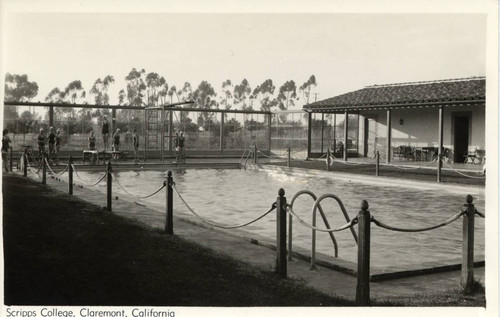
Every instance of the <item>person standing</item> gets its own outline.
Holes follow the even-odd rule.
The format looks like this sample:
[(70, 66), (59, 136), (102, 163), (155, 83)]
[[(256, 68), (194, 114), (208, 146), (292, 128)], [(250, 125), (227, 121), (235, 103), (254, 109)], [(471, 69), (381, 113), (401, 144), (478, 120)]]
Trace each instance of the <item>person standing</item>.
[(41, 128), (40, 131), (39, 135), (37, 136), (38, 146), (38, 157), (40, 162), (40, 166), (41, 166), (44, 152), (45, 152), (45, 137), (43, 128)]
[(91, 164), (94, 164), (97, 158), (96, 157), (97, 153), (95, 152), (96, 148), (96, 139), (94, 135), (94, 131), (90, 131), (90, 133), (88, 139), (88, 146), (90, 151), (92, 151), (91, 156)]
[(51, 127), (49, 127), (48, 141), (49, 147), (49, 162), (51, 158), (51, 156), (54, 162), (55, 162), (56, 145), (55, 147), (56, 140), (56, 134), (54, 133), (54, 129), (51, 125)]
[(139, 149), (139, 136), (136, 129), (134, 127), (133, 132), (133, 143), (134, 157), (134, 161), (137, 162), (139, 161), (138, 153)]
[[(119, 152), (120, 142), (120, 138), (121, 132), (119, 128), (118, 127), (116, 131), (113, 135), (113, 151), (115, 152)], [(119, 155), (118, 153), (113, 153), (113, 158), (117, 159)]]
[(58, 163), (58, 154), (60, 150), (61, 141), (60, 130), (58, 129), (56, 130), (55, 141), (55, 156), (56, 166)]
[(108, 149), (108, 143), (109, 133), (110, 129), (108, 119), (107, 121), (107, 116), (104, 116), (103, 119), (102, 127), (102, 131), (101, 131), (103, 139), (104, 147), (104, 151), (107, 151)]
[(185, 155), (184, 150), (185, 144), (185, 140), (183, 132), (181, 132), (179, 138), (178, 145), (180, 149), (180, 161), (181, 163), (185, 163)]
[(8, 162), (9, 156), (8, 157), (9, 150), (12, 150), (11, 144), (10, 146), (11, 141), (8, 135), (8, 129), (4, 129), (3, 131), (2, 142), (2, 146), (1, 150), (2, 154), (2, 160), (4, 163), (4, 167), (6, 172), (10, 172), (9, 171), (8, 165), (9, 166)]

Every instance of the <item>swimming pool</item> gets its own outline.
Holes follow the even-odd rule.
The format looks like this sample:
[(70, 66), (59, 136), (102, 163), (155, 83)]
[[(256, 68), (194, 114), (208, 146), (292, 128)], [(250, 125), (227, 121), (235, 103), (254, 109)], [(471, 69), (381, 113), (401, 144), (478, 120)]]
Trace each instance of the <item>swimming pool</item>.
[[(461, 193), (381, 184), (345, 180), (328, 177), (312, 177), (296, 176), (276, 171), (195, 169), (173, 171), (173, 176), (178, 190), (195, 211), (208, 220), (225, 225), (241, 224), (254, 219), (266, 211), (277, 198), (279, 188), (284, 188), (289, 203), (295, 193), (306, 188), (319, 196), (329, 193), (337, 195), (343, 202), (351, 219), (357, 215), (363, 198), (369, 202), (371, 214), (381, 221), (390, 225), (407, 228), (419, 228), (438, 224), (459, 212), (465, 201), (465, 194)], [(404, 233), (389, 231), (372, 225), (371, 236), (371, 266), (377, 268), (396, 267), (404, 270), (426, 262), (438, 262), (443, 265), (460, 263), (462, 249), (462, 219), (449, 225), (430, 231), (418, 233)], [(117, 179), (126, 190), (137, 195), (149, 194), (161, 186), (167, 175), (166, 171), (129, 171), (115, 173)], [(238, 230), (243, 230), (246, 236), (262, 236), (274, 241), (276, 233), (275, 211), (253, 224)], [(339, 259), (357, 262), (357, 247), (349, 229), (335, 234), (339, 247)], [(338, 205), (333, 200), (325, 199), (322, 204), (331, 227), (339, 227), (346, 223)], [(293, 236), (294, 245), (311, 250), (311, 230), (294, 221)], [(484, 258), (484, 219), (476, 217), (474, 258)], [(307, 196), (302, 196), (294, 203), (294, 211), (310, 224), (313, 200)], [(328, 233), (317, 232), (317, 252), (333, 256), (335, 252)], [(195, 221), (199, 221), (184, 205), (174, 192), (174, 211), (176, 215)], [(163, 193), (146, 200), (140, 200), (141, 204), (147, 204), (160, 212), (165, 212), (165, 194)], [(475, 194), (474, 203), (477, 209), (484, 213), (484, 196)], [(96, 179), (97, 175), (79, 172), (81, 177), (90, 181)], [(118, 186), (114, 186), (113, 191), (118, 194), (126, 194)], [(98, 185), (98, 190), (105, 191), (105, 182)], [(323, 227), (321, 219), (318, 214), (318, 227)]]

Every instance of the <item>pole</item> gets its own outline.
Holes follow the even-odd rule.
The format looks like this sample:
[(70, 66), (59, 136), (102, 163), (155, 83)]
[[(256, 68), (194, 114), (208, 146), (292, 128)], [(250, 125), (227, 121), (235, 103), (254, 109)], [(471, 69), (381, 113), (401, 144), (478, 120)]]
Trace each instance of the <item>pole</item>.
[(441, 177), (442, 161), (441, 161), (443, 153), (443, 127), (444, 121), (443, 110), (443, 106), (439, 106), (439, 125), (438, 130), (439, 136), (438, 159), (437, 181), (437, 182), (441, 182)]
[(112, 162), (108, 161), (107, 170), (107, 211), (112, 211), (112, 170), (111, 163)]
[(225, 115), (222, 111), (221, 113), (220, 124), (220, 143), (219, 150), (220, 148), (220, 153), (223, 154), (224, 148), (224, 119)]
[(471, 195), (467, 195), (466, 200), (466, 204), (463, 206), (466, 207), (466, 212), (463, 218), (463, 241), (462, 260), (461, 283), (464, 288), (467, 288), (471, 286), (474, 280), (473, 262), (474, 248), (474, 224), (475, 208), (473, 202), (473, 198)]
[(258, 164), (258, 150), (257, 145), (254, 145), (254, 164)]
[(276, 259), (276, 271), (279, 276), (285, 278), (287, 277), (286, 240), (286, 198), (284, 197), (285, 193), (284, 189), (280, 187), (276, 203), (277, 225), (277, 239), (276, 252), (277, 250)]
[(344, 161), (346, 161), (348, 160), (347, 155), (348, 151), (348, 123), (349, 115), (347, 111), (346, 110), (344, 117), (345, 117), (344, 122), (344, 142), (343, 153), (343, 157)]
[(357, 278), (356, 301), (358, 305), (366, 306), (370, 304), (370, 291), (369, 287), (370, 273), (370, 226), (371, 218), (368, 209), (369, 206), (367, 200), (362, 200), (361, 209), (358, 214), (358, 265)]
[(26, 151), (25, 149), (23, 156), (23, 177), (27, 177), (28, 161), (28, 157), (26, 153)]
[(47, 172), (46, 159), (47, 155), (46, 152), (43, 152), (42, 157), (42, 184), (46, 184), (47, 183), (46, 178), (47, 180)]
[(327, 151), (327, 156), (326, 160), (327, 164), (326, 170), (329, 171), (330, 169), (330, 149), (328, 146)]
[(289, 145), (288, 148), (288, 155), (287, 166), (290, 167), (291, 165), (291, 149)]
[(386, 163), (388, 163), (389, 164), (391, 160), (391, 139), (392, 135), (391, 116), (391, 109), (388, 109), (387, 112), (387, 129), (386, 134), (387, 132), (386, 139), (387, 137), (386, 144)]
[(379, 170), (380, 158), (380, 154), (378, 150), (376, 153), (376, 176), (379, 176)]
[(13, 169), (13, 153), (11, 148), (9, 151), (9, 169), (12, 173)]
[(69, 158), (68, 176), (68, 187), (69, 195), (73, 195), (73, 159), (71, 155)]
[(173, 234), (173, 188), (172, 190), (173, 181), (172, 172), (168, 170), (167, 179), (165, 183), (166, 185), (166, 215), (165, 232), (168, 234)]

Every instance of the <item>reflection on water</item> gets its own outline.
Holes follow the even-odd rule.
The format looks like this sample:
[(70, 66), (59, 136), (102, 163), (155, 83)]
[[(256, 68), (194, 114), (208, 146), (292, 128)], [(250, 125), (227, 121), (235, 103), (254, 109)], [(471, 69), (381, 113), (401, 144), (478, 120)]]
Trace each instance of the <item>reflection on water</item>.
[[(465, 202), (465, 194), (456, 194), (432, 190), (425, 190), (403, 187), (368, 184), (320, 177), (301, 177), (278, 173), (250, 170), (174, 170), (173, 175), (178, 190), (196, 212), (211, 221), (227, 225), (234, 225), (247, 222), (256, 218), (266, 211), (277, 198), (279, 188), (284, 188), (288, 202), (298, 190), (308, 189), (318, 196), (329, 193), (335, 194), (342, 200), (351, 219), (356, 216), (364, 199), (369, 202), (371, 214), (379, 220), (393, 226), (407, 228), (420, 228), (440, 223), (459, 212)], [(456, 263), (461, 256), (462, 220), (460, 219), (450, 225), (430, 231), (418, 233), (404, 233), (389, 231), (372, 225), (371, 250), (371, 263), (373, 267), (383, 267), (392, 266), (400, 268), (408, 268), (415, 264), (433, 261), (438, 261), (444, 264)], [(167, 171), (132, 171), (117, 173), (118, 182), (134, 195), (147, 195), (160, 187), (167, 175)], [(243, 228), (246, 236), (260, 235), (274, 241), (276, 232), (275, 213), (271, 214), (253, 224)], [(339, 258), (356, 262), (357, 248), (349, 229), (335, 234), (339, 247)], [(333, 199), (324, 199), (322, 205), (331, 227), (340, 227), (345, 221), (339, 206)], [(311, 240), (311, 231), (294, 220), (293, 237), (294, 244), (310, 250)], [(304, 194), (295, 201), (294, 210), (301, 218), (311, 223), (313, 199)], [(475, 235), (475, 258), (484, 257), (484, 219), (477, 217)], [(328, 233), (317, 232), (317, 252), (333, 255), (333, 246)], [(164, 213), (165, 207), (165, 194), (159, 194), (150, 199), (141, 201)], [(174, 194), (175, 212), (180, 216), (198, 220), (182, 204), (179, 198)], [(484, 197), (474, 197), (474, 204), (479, 211), (484, 212)], [(81, 173), (91, 181), (96, 175)], [(318, 214), (318, 227), (324, 227)], [(101, 183), (100, 189), (104, 191), (105, 184)], [(122, 191), (116, 185), (113, 190)]]

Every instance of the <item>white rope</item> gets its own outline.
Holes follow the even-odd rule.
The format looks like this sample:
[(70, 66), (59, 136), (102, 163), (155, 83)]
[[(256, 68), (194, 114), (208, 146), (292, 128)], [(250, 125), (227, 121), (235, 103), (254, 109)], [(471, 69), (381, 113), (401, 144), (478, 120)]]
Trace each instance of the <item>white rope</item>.
[(140, 199), (144, 199), (149, 198), (153, 196), (159, 192), (166, 186), (165, 181), (162, 186), (151, 194), (150, 194), (143, 196), (139, 196), (131, 193), (124, 188), (119, 182), (113, 173), (111, 173), (111, 175), (112, 177), (122, 190), (129, 195), (134, 197), (135, 198)]
[[(455, 169), (450, 165), (447, 163), (443, 161), (441, 161), (445, 164), (453, 171), (456, 173), (465, 177), (476, 179), (484, 179), (487, 177), (483, 176), (474, 176), (465, 174)], [(473, 171), (472, 173), (483, 173), (481, 172), (477, 172)]]
[(89, 186), (95, 186), (101, 182), (106, 176), (108, 172), (106, 171), (99, 180), (95, 183), (88, 183), (80, 177), (77, 171), (76, 170), (74, 165), (72, 164), (73, 171), (74, 171), (76, 175), (84, 185)]
[(287, 206), (287, 212), (297, 218), (299, 222), (308, 228), (316, 231), (325, 232), (336, 232), (344, 230), (349, 228), (356, 224), (358, 221), (357, 216), (354, 218), (349, 222), (338, 228), (334, 229), (322, 229), (314, 226), (308, 223), (299, 217), (293, 210), (292, 206), (288, 205)]
[(190, 211), (198, 218), (202, 221), (210, 225), (218, 228), (227, 229), (233, 229), (243, 227), (251, 224), (259, 220), (268, 214), (273, 210), (276, 208), (275, 204), (267, 211), (260, 216), (253, 220), (243, 224), (235, 225), (222, 225), (208, 220), (202, 217), (191, 208), (181, 195), (174, 184), (173, 183), (172, 187), (176, 192), (181, 200)]

